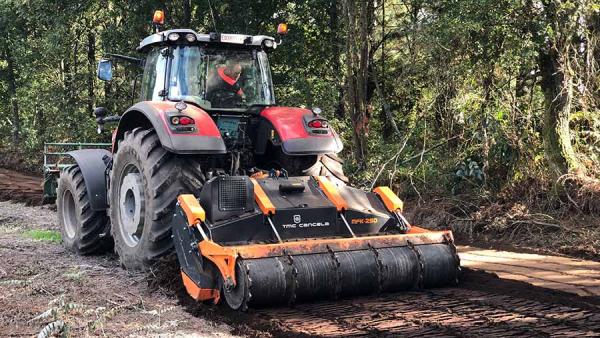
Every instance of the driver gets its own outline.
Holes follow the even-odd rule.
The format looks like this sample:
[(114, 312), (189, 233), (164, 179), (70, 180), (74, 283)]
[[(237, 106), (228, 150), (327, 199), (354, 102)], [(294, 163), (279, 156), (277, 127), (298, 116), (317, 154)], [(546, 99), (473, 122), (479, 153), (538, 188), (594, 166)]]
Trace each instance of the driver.
[(212, 77), (207, 95), (207, 99), (211, 102), (213, 106), (219, 106), (224, 107), (224, 104), (228, 106), (233, 104), (233, 102), (221, 102), (224, 101), (239, 101), (245, 98), (245, 95), (242, 89), (239, 81), (242, 70), (242, 66), (237, 60), (228, 60), (224, 66), (218, 67), (216, 72)]

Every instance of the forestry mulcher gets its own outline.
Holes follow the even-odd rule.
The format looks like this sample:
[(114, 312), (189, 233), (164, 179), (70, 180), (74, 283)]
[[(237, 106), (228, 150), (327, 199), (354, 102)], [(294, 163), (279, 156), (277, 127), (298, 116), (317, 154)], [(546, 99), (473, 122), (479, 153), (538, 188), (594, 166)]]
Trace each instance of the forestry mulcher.
[[(403, 215), (403, 203), (388, 187), (379, 187), (369, 192), (349, 187), (337, 154), (343, 148), (340, 139), (320, 110), (276, 106), (267, 54), (281, 44), (281, 38), (216, 33), (200, 34), (188, 29), (158, 31), (141, 42), (137, 50), (146, 56), (142, 59), (113, 54), (106, 55), (99, 63), (98, 78), (110, 81), (113, 61), (131, 61), (143, 67), (139, 101), (119, 116), (109, 116), (104, 108), (94, 110), (100, 131), (109, 122), (119, 123), (112, 135), (112, 150), (88, 149), (69, 152), (75, 164), (61, 171), (57, 192), (57, 204), (64, 244), (70, 250), (83, 254), (98, 252), (113, 245), (122, 265), (129, 269), (145, 269), (175, 248), (186, 290), (195, 300), (217, 302), (223, 300), (233, 309), (291, 303), (321, 298), (335, 298), (363, 294), (443, 286), (456, 283), (459, 265), (451, 231), (429, 231), (409, 224)], [(165, 16), (157, 11), (154, 22), (158, 28)], [(286, 33), (287, 27), (281, 23), (277, 33)]]

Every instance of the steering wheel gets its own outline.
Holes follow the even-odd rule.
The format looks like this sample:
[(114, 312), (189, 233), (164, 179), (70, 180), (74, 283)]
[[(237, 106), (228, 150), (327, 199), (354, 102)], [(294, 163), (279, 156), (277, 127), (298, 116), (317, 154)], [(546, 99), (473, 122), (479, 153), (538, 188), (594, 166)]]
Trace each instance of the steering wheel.
[(212, 91), (210, 95), (211, 103), (213, 107), (228, 108), (234, 108), (240, 106), (242, 103), (242, 97), (236, 93), (230, 90), (219, 88)]

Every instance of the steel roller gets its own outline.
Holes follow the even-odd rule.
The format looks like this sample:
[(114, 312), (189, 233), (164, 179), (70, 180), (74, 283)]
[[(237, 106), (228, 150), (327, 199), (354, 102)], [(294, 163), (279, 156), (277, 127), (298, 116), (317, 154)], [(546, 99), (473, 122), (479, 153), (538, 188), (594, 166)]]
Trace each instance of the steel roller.
[(236, 271), (237, 286), (224, 292), (228, 305), (234, 309), (300, 302), (320, 299), (345, 297), (383, 292), (392, 292), (427, 287), (437, 287), (451, 284), (457, 279), (458, 262), (451, 246), (447, 244), (429, 244), (431, 245), (408, 246), (311, 254), (238, 260)]

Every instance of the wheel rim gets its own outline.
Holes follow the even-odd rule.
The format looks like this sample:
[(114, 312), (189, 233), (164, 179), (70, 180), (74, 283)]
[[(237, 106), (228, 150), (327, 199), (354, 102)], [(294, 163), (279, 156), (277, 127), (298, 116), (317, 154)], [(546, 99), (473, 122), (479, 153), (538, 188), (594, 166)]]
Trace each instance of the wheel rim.
[(129, 166), (123, 171), (119, 193), (119, 217), (120, 229), (125, 242), (128, 246), (133, 247), (138, 245), (142, 236), (144, 225), (144, 216), (145, 204), (144, 195), (142, 187), (142, 178), (138, 169), (134, 166)]
[(77, 231), (78, 223), (74, 198), (70, 190), (65, 190), (62, 199), (62, 215), (64, 223), (64, 227), (67, 237), (71, 238), (75, 237)]

